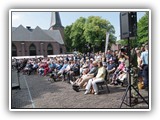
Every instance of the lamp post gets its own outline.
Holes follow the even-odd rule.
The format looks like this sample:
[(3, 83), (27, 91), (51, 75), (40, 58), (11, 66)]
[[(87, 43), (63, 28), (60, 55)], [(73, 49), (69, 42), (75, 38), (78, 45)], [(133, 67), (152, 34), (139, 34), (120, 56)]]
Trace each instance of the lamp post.
[(101, 43), (102, 51), (102, 53), (105, 49), (105, 40), (103, 39)]

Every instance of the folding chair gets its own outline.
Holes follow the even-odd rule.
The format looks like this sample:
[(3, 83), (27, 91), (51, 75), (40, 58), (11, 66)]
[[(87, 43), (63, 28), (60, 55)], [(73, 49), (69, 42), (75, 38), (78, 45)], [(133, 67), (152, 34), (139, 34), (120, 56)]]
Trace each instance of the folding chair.
[[(108, 85), (108, 81), (107, 77), (108, 79), (107, 74), (106, 72), (105, 80), (100, 82), (98, 82), (96, 83), (98, 88), (98, 92), (106, 90), (108, 91), (109, 94), (110, 92)], [(103, 88), (103, 86), (106, 86), (106, 89)]]

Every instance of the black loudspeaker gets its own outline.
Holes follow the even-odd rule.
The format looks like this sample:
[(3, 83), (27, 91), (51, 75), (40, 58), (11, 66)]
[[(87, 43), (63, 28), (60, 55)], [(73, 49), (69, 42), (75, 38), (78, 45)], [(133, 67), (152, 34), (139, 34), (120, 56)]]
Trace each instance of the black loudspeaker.
[(137, 12), (120, 12), (120, 25), (121, 39), (129, 38), (134, 37), (136, 36), (137, 30)]

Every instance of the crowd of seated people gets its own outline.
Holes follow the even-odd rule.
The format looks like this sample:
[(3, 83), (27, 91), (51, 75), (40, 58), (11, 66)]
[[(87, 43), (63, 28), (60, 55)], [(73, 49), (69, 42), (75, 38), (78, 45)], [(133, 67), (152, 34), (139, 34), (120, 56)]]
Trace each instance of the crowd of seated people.
[[(100, 52), (95, 54), (96, 55), (92, 55), (92, 57), (86, 56), (64, 56), (66, 57), (61, 56), (52, 58), (43, 58), (33, 59), (33, 58), (25, 60), (25, 62), (24, 61), (24, 60), (21, 61), (22, 67), (23, 65), (22, 72), (25, 74), (30, 75), (31, 73), (35, 73), (41, 76), (49, 76), (49, 80), (54, 81), (58, 81), (60, 78), (62, 81), (66, 81), (69, 83), (73, 84), (73, 86), (78, 86), (77, 89), (83, 88), (85, 87), (90, 79), (96, 77), (96, 76), (98, 72), (98, 62), (101, 61), (108, 73), (113, 73), (114, 70), (116, 70), (116, 66), (117, 56), (112, 57), (112, 53), (113, 52), (109, 51), (109, 57), (107, 58), (106, 59), (105, 54)], [(74, 79), (74, 76), (79, 76), (78, 79)], [(110, 65), (110, 63), (115, 63), (114, 65)], [(112, 62), (109, 61), (112, 60)]]
[[(88, 94), (92, 88), (94, 94), (98, 94), (96, 82), (105, 80), (105, 77), (107, 73), (107, 78), (109, 81), (110, 85), (118, 85), (120, 81), (122, 84), (124, 80), (127, 79), (128, 58), (126, 51), (119, 50), (117, 51), (108, 50), (106, 54), (101, 52), (95, 53), (96, 54), (91, 53), (90, 56), (84, 55), (85, 54), (79, 55), (61, 56), (46, 58), (39, 58), (35, 59), (35, 58), (19, 60), (13, 60), (14, 66), (19, 69), (25, 74), (29, 75), (33, 73), (37, 74), (41, 76), (49, 76), (49, 80), (54, 81), (58, 81), (60, 78), (62, 81), (66, 81), (72, 85), (74, 90), (78, 92), (82, 87), (82, 89), (86, 89), (85, 94)], [(138, 48), (137, 52), (139, 65), (137, 66), (140, 70), (138, 71), (141, 71), (141, 66), (140, 51)], [(75, 76), (79, 76), (76, 79)]]

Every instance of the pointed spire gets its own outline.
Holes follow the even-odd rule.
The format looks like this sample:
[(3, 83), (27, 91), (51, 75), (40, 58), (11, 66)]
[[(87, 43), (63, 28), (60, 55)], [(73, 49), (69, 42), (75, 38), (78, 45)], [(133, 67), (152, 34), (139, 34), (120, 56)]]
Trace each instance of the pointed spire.
[(52, 12), (51, 15), (51, 20), (50, 29), (53, 29), (55, 27), (62, 27), (61, 21), (60, 17), (59, 12)]
[(64, 27), (62, 26), (60, 17), (59, 12), (52, 12), (51, 15), (51, 22), (49, 30), (59, 30), (60, 33), (64, 42), (65, 42), (64, 39)]

